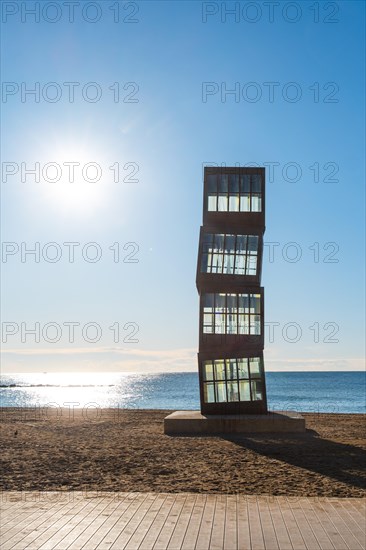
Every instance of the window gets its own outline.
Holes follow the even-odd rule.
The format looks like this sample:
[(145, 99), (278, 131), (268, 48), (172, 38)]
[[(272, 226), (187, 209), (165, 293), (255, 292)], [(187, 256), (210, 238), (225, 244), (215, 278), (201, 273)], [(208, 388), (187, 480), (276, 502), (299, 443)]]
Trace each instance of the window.
[(255, 235), (243, 235), (221, 234), (205, 233), (203, 237), (201, 269), (201, 273), (223, 274), (246, 275), (254, 276), (257, 274), (258, 256), (259, 237)]
[(263, 361), (261, 357), (253, 357), (249, 358), (219, 359), (204, 361), (202, 365), (203, 384), (204, 402), (209, 403), (231, 402), (248, 401), (256, 401), (264, 399), (263, 390)]
[(202, 296), (203, 304), (203, 333), (208, 334), (228, 334), (257, 335), (261, 334), (261, 294), (237, 294), (207, 293)]
[(229, 212), (262, 212), (262, 179), (260, 174), (208, 174), (207, 178), (208, 194), (208, 211)]

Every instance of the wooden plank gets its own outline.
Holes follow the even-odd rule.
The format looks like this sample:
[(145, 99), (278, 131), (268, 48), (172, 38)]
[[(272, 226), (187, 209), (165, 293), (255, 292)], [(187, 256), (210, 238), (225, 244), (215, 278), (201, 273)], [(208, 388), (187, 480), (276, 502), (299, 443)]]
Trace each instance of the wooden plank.
[(353, 507), (359, 511), (362, 516), (364, 521), (364, 526), (366, 522), (365, 516), (366, 512), (366, 498), (348, 498), (346, 499), (341, 499), (342, 501), (343, 502), (353, 506)]
[(292, 514), (301, 534), (303, 540), (308, 550), (320, 550), (320, 547), (310, 525), (307, 520), (305, 516), (302, 508), (299, 502), (299, 497), (295, 498), (291, 498), (291, 502), (290, 502)]
[(303, 499), (299, 498), (299, 503), (301, 506), (305, 516), (307, 520), (310, 525), (319, 545), (322, 550), (332, 550), (334, 547), (328, 535), (324, 529), (319, 519), (315, 513), (308, 497)]
[(95, 533), (102, 523), (106, 521), (107, 518), (118, 505), (120, 501), (110, 497), (106, 496), (100, 499), (104, 507), (99, 511), (99, 515), (87, 526), (83, 532), (79, 534), (73, 542), (72, 550), (80, 550), (87, 543), (91, 536)]
[[(343, 500), (339, 499), (336, 501), (332, 501), (332, 506), (338, 513), (343, 519), (346, 524), (348, 528), (352, 533), (353, 537), (358, 541), (363, 550), (366, 548), (366, 537), (365, 532), (362, 528), (357, 520), (350, 511), (348, 504), (344, 504)], [(354, 547), (357, 548), (357, 546)]]
[(126, 546), (133, 535), (139, 527), (140, 524), (153, 503), (156, 499), (156, 495), (152, 493), (147, 493), (144, 500), (127, 523), (123, 529), (121, 529), (117, 537), (110, 548), (117, 550), (121, 550), (126, 547)]
[(153, 521), (149, 530), (146, 534), (140, 546), (142, 548), (153, 548), (155, 543), (166, 520), (175, 501), (176, 495), (172, 494), (168, 494), (167, 498)]
[(294, 550), (285, 524), (282, 516), (281, 511), (275, 497), (270, 496), (267, 501), (269, 512), (270, 513), (278, 544), (281, 550)]
[(181, 512), (186, 502), (186, 496), (177, 494), (175, 500), (175, 501), (167, 517), (156, 541), (154, 544), (154, 548), (160, 549), (161, 548), (167, 548), (172, 535), (175, 528), (179, 519)]
[(17, 545), (21, 545), (25, 547), (37, 537), (42, 529), (42, 525), (46, 525), (47, 521), (55, 516), (55, 513), (59, 510), (61, 506), (58, 502), (46, 508), (44, 505), (39, 509), (40, 513), (33, 520), (32, 514), (28, 516), (28, 519), (24, 526), (21, 526), (21, 530), (6, 542), (2, 538), (3, 549), (12, 548)]
[(38, 498), (35, 492), (27, 502), (18, 494), (10, 493), (1, 507), (7, 514), (2, 539), (2, 550), (97, 550), (152, 550), (204, 550), (256, 550), (365, 550), (365, 499), (298, 498), (233, 495), (129, 493), (116, 494), (112, 493), (67, 493), (63, 496), (56, 492), (49, 492)]
[(76, 540), (91, 524), (94, 524), (95, 519), (97, 519), (100, 514), (105, 508), (107, 504), (111, 499), (107, 497), (100, 497), (93, 500), (91, 502), (94, 506), (89, 510), (85, 511), (80, 518), (80, 520), (71, 531), (68, 532), (67, 535), (54, 546), (54, 550), (64, 550), (70, 547), (74, 549)]
[[(212, 531), (213, 520), (215, 511), (216, 503), (216, 495), (212, 494), (211, 495), (207, 495), (201, 522), (197, 538), (195, 550), (207, 550), (210, 548), (210, 544)], [(174, 550), (174, 547), (171, 547), (171, 550)]]
[(71, 519), (75, 517), (75, 515), (82, 513), (87, 504), (84, 500), (79, 500), (72, 505), (60, 505), (55, 513), (42, 527), (42, 533), (40, 534), (28, 545), (27, 550), (37, 550), (51, 538), (65, 525), (69, 523)]
[(216, 504), (212, 527), (211, 539), (210, 544), (210, 550), (222, 550), (224, 541), (224, 535), (226, 515), (226, 496), (219, 494), (216, 499)]
[(318, 499), (308, 499), (309, 506), (311, 505), (315, 513), (328, 537), (331, 541), (335, 549), (340, 550), (349, 550), (349, 546), (339, 532), (332, 519), (322, 506)]
[[(327, 513), (335, 528), (342, 537), (350, 550), (364, 550), (352, 531), (349, 527), (348, 522), (344, 520), (343, 513), (343, 508), (341, 513), (338, 512), (337, 508), (333, 506), (330, 499), (321, 499), (318, 505), (322, 507), (325, 513)], [(366, 543), (366, 540), (364, 536), (364, 543)]]
[(238, 550), (246, 550), (251, 549), (250, 524), (249, 521), (248, 505), (248, 501), (246, 496), (242, 495), (237, 495), (237, 520)]
[(305, 543), (301, 533), (300, 527), (297, 522), (292, 512), (292, 507), (290, 503), (286, 497), (279, 497), (276, 499), (281, 510), (282, 515), (292, 546), (297, 550), (308, 550)]
[(136, 493), (133, 499), (128, 507), (120, 511), (119, 506), (116, 511), (120, 512), (116, 520), (113, 524), (99, 544), (97, 545), (98, 550), (109, 550), (113, 545), (115, 541), (123, 531), (126, 527), (135, 514), (143, 504), (147, 498), (147, 493)]
[(100, 520), (96, 523), (96, 528), (82, 548), (91, 548), (96, 549), (105, 538), (121, 516), (133, 503), (138, 493), (126, 493), (124, 494), (117, 494), (114, 499), (116, 506), (107, 507), (105, 511), (100, 514), (104, 517), (104, 521)]
[[(169, 542), (167, 548), (173, 550), (180, 549), (183, 543), (184, 538), (188, 527), (191, 516), (198, 495), (192, 494), (187, 494), (186, 498), (173, 531)], [(144, 548), (143, 544), (140, 548)]]
[(61, 494), (59, 492), (57, 498), (49, 498), (49, 495), (44, 495), (43, 501), (38, 501), (37, 504), (42, 512), (42, 514), (32, 521), (32, 516), (28, 516), (28, 522), (24, 528), (16, 535), (10, 541), (17, 546), (20, 544), (24, 547), (31, 543), (35, 539), (43, 532), (63, 514), (69, 509), (72, 509), (80, 499), (75, 496), (75, 501), (73, 500), (74, 496), (69, 493)]
[(42, 510), (39, 505), (31, 505), (33, 506), (23, 507), (17, 508), (17, 512), (12, 515), (5, 517), (1, 513), (1, 524), (2, 542), (10, 538), (22, 529), (23, 524), (26, 526), (31, 518), (34, 517), (34, 518), (42, 514)]
[[(79, 524), (82, 519), (86, 515), (96, 506), (96, 502), (85, 500), (83, 503), (83, 508), (75, 513), (70, 514), (66, 514), (68, 520), (54, 532), (52, 534), (42, 545), (38, 545), (40, 550), (47, 550), (56, 548), (57, 546), (65, 537), (67, 535)], [(38, 539), (36, 541), (38, 544)]]
[(268, 497), (258, 497), (258, 507), (260, 518), (263, 536), (266, 549), (271, 550), (279, 550), (278, 543), (272, 519), (268, 505)]
[(262, 530), (258, 505), (257, 498), (256, 496), (247, 496), (248, 506), (248, 513), (250, 528), (251, 548), (254, 550), (263, 550), (265, 547), (265, 543)]
[(11, 501), (8, 503), (3, 502), (0, 508), (1, 525), (4, 527), (8, 521), (15, 519), (19, 514), (31, 509), (36, 502), (30, 502), (23, 499), (19, 499), (18, 501)]
[[(31, 507), (27, 507), (23, 512), (15, 517), (11, 522), (7, 522), (6, 528), (2, 533), (2, 545), (8, 542), (10, 547), (15, 544), (16, 540), (20, 540), (26, 536), (29, 532), (29, 525), (34, 521), (43, 523), (45, 515), (50, 508), (47, 503), (33, 503)], [(51, 513), (48, 517), (52, 517), (59, 510), (68, 504), (59, 504), (51, 505)], [(72, 508), (76, 504), (72, 501), (68, 506)], [(11, 544), (10, 541), (14, 541)]]
[(198, 494), (196, 498), (190, 519), (181, 547), (182, 550), (191, 550), (196, 547), (196, 544), (198, 536), (205, 507), (207, 496), (203, 494)]
[(226, 500), (226, 514), (224, 534), (224, 542), (223, 547), (225, 550), (229, 550), (236, 549), (238, 546), (237, 514), (237, 499), (236, 495), (227, 495)]
[(346, 507), (348, 512), (352, 516), (359, 527), (364, 532), (366, 532), (366, 511), (364, 503), (364, 499), (341, 499), (342, 504)]
[[(1, 523), (3, 531), (10, 529), (14, 525), (22, 521), (23, 518), (35, 513), (40, 509), (46, 509), (50, 503), (50, 501), (38, 498), (31, 501), (27, 501), (23, 499), (18, 501), (15, 505), (10, 507), (8, 511), (7, 509), (2, 510), (1, 517)], [(8, 525), (12, 522), (12, 526)]]
[(142, 520), (138, 528), (133, 535), (126, 546), (126, 550), (135, 550), (140, 547), (142, 541), (151, 527), (154, 520), (159, 512), (167, 497), (167, 494), (159, 494), (155, 494), (156, 497), (150, 508)]

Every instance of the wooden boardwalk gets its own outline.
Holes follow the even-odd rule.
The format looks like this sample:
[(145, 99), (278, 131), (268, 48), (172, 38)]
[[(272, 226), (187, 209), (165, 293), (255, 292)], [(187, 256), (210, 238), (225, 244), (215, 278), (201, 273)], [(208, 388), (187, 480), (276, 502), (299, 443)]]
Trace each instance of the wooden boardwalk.
[(353, 498), (322, 498), (275, 497), (213, 494), (108, 493), (2, 492), (1, 497), (1, 550), (67, 550), (105, 550), (109, 549), (120, 550), (164, 550), (244, 549), (263, 550), (366, 550), (365, 522), (365, 500)]

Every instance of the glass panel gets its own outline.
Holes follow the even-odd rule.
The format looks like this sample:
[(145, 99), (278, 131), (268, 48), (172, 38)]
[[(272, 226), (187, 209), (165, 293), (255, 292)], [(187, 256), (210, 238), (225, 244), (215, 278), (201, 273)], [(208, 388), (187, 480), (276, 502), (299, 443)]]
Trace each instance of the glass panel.
[(250, 210), (250, 196), (248, 195), (241, 195), (240, 198), (240, 211), (243, 212), (249, 212)]
[(214, 305), (214, 294), (212, 293), (207, 293), (203, 295), (203, 303), (204, 311), (207, 312), (213, 311)]
[(245, 272), (245, 256), (241, 254), (240, 255), (236, 255), (235, 270), (235, 274), (244, 274)]
[(252, 195), (251, 207), (251, 211), (256, 212), (260, 212), (261, 210), (261, 198), (258, 196)]
[(247, 268), (247, 274), (250, 275), (256, 275), (257, 261), (257, 257), (256, 255), (254, 256), (250, 256), (248, 257)]
[(202, 252), (207, 254), (208, 253), (212, 251), (212, 245), (211, 243), (207, 243), (203, 242), (202, 248)]
[(238, 212), (239, 210), (239, 194), (235, 195), (229, 195), (229, 211), (234, 212)]
[(217, 192), (217, 175), (215, 174), (209, 174), (207, 177), (208, 186), (208, 190), (209, 194), (213, 194)]
[(237, 295), (233, 294), (228, 294), (226, 295), (227, 299), (227, 310), (233, 313), (237, 311)]
[(248, 251), (251, 252), (257, 252), (258, 250), (258, 236), (248, 236)]
[(219, 195), (218, 200), (218, 211), (227, 211), (228, 209), (228, 199), (227, 195)]
[(215, 371), (215, 379), (218, 380), (225, 380), (225, 364), (224, 360), (216, 360), (214, 361)]
[(224, 312), (225, 310), (226, 300), (226, 295), (221, 293), (215, 295), (215, 311), (218, 312)]
[(212, 263), (212, 255), (210, 252), (207, 256), (207, 272), (211, 272), (213, 270), (211, 269)]
[(208, 258), (207, 254), (203, 254), (202, 257), (201, 268), (201, 272), (205, 273), (209, 272), (208, 269)]
[(251, 400), (250, 393), (250, 385), (249, 381), (239, 381), (240, 401), (249, 401)]
[(228, 399), (226, 399), (230, 402), (235, 402), (239, 401), (238, 383), (236, 381), (234, 382), (228, 382), (227, 385)]
[(222, 257), (222, 253), (216, 254), (215, 252), (212, 257), (212, 273), (222, 273), (222, 264), (223, 266)]
[(239, 193), (239, 175), (237, 174), (230, 174), (229, 177), (229, 190), (230, 194)]
[(211, 314), (204, 313), (203, 320), (203, 329), (204, 333), (213, 333), (213, 317), (215, 317)]
[(237, 370), (236, 359), (227, 359), (226, 362), (226, 373), (227, 379), (236, 379), (237, 377)]
[(255, 316), (251, 316), (251, 334), (258, 335), (262, 334), (261, 333), (261, 329), (260, 316), (258, 315), (253, 315)]
[(250, 372), (251, 378), (257, 378), (261, 376), (260, 369), (260, 358), (250, 358), (249, 361)]
[(225, 334), (225, 314), (221, 313), (215, 313), (215, 333), (218, 334)]
[(244, 321), (244, 334), (250, 334), (249, 316), (250, 315), (243, 315)]
[(245, 327), (245, 322), (246, 316), (242, 314), (239, 314), (238, 317), (238, 333), (240, 334), (244, 334), (248, 332), (245, 332), (246, 328)]
[(251, 313), (260, 313), (260, 294), (252, 294), (250, 295), (251, 309)]
[(235, 235), (226, 235), (225, 244), (225, 250), (229, 252), (234, 253), (235, 251)]
[(214, 239), (214, 247), (216, 250), (217, 251), (224, 251), (224, 234), (215, 234)]
[(236, 239), (236, 251), (239, 252), (245, 252), (246, 250), (247, 236), (238, 235)]
[(249, 378), (248, 367), (248, 360), (245, 358), (241, 359), (239, 359), (237, 360), (238, 370), (238, 374), (239, 378)]
[(252, 175), (252, 192), (257, 193), (261, 193), (261, 176), (259, 175)]
[(228, 174), (223, 174), (218, 176), (219, 182), (218, 187), (218, 191), (221, 193), (227, 193), (228, 191)]
[(204, 383), (203, 390), (204, 388), (204, 401), (207, 403), (214, 403), (215, 401), (214, 383)]
[(230, 314), (228, 315), (227, 316), (227, 334), (237, 334), (237, 315)]
[(248, 175), (241, 175), (240, 178), (240, 192), (243, 193), (249, 193), (250, 191), (250, 176)]
[(212, 245), (213, 235), (212, 233), (205, 233), (203, 237), (203, 245)]
[(253, 401), (257, 400), (261, 400), (263, 399), (262, 382), (257, 380), (251, 382), (252, 390), (252, 399)]
[(203, 364), (203, 378), (205, 381), (209, 380), (209, 381), (213, 380), (213, 366), (212, 361), (204, 361)]
[(208, 198), (208, 211), (217, 211), (217, 196), (215, 195), (209, 195)]
[(247, 299), (248, 295), (242, 294), (238, 294), (238, 309), (239, 313), (244, 313), (246, 308), (248, 307), (248, 303), (247, 305), (248, 300)]
[(225, 382), (219, 382), (215, 384), (216, 388), (216, 397), (217, 402), (225, 402), (227, 401), (226, 390), (226, 386)]
[(232, 254), (226, 254), (224, 258), (224, 267), (223, 272), (227, 274), (233, 274), (234, 272), (234, 266), (235, 256)]

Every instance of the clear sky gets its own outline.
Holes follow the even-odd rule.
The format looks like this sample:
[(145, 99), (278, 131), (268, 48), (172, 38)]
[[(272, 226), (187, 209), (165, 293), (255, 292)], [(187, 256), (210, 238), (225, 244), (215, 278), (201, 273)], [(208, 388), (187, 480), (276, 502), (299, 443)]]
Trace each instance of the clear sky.
[(122, 2), (105, 0), (101, 2), (2, 2), (2, 242), (2, 308), (3, 370), (15, 372), (48, 371), (180, 371), (197, 369), (198, 329), (198, 298), (195, 281), (199, 228), (202, 221), (202, 176), (204, 164), (255, 164), (267, 166), (266, 234), (262, 283), (265, 288), (266, 333), (265, 364), (267, 370), (357, 370), (363, 368), (364, 338), (364, 94), (365, 2), (330, 2)]

